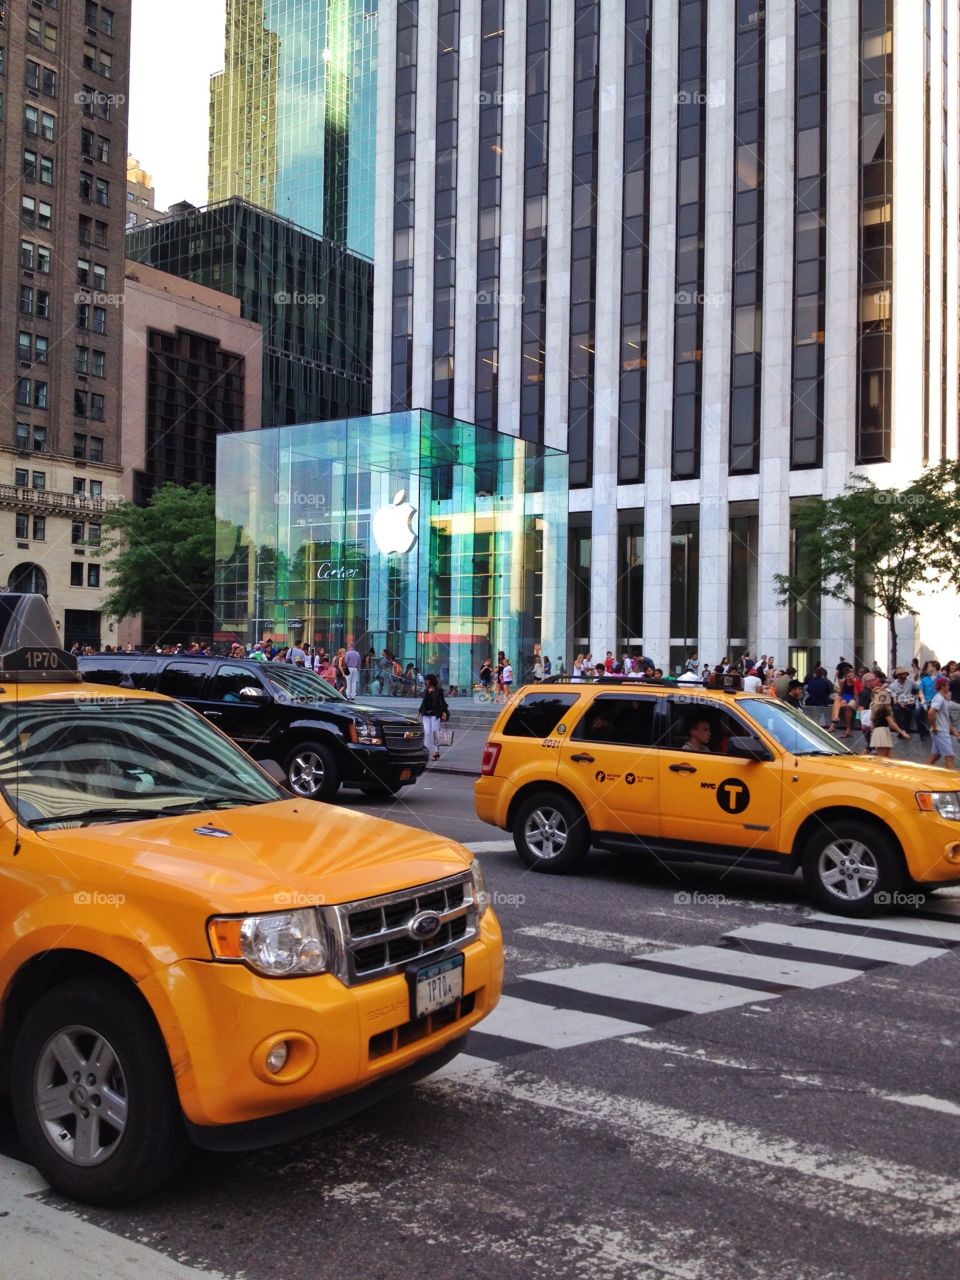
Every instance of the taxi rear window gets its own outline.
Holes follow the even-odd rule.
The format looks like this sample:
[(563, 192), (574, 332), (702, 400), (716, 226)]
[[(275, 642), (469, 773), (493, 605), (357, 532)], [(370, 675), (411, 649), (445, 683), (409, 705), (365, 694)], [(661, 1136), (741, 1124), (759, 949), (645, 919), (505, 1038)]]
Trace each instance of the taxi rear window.
[(551, 735), (563, 716), (578, 699), (578, 693), (543, 692), (527, 694), (514, 709), (502, 732), (506, 736), (533, 738), (545, 738)]

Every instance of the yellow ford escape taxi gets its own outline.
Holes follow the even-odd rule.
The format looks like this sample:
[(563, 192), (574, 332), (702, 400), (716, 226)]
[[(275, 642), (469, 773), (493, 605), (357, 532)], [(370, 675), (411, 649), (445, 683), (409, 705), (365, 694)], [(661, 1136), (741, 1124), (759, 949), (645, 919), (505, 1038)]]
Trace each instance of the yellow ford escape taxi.
[(576, 869), (593, 845), (674, 861), (685, 860), (792, 873), (799, 867), (810, 895), (829, 910), (856, 916), (874, 909), (911, 882), (930, 888), (960, 882), (960, 779), (946, 770), (853, 754), (801, 712), (772, 697), (659, 683), (604, 679), (594, 685), (554, 682), (521, 689), (499, 714), (487, 741), (474, 797), (479, 818), (512, 832), (519, 856), (532, 869), (558, 873)]
[(83, 684), (57, 640), (54, 623), (41, 596), (0, 595), (0, 1046), (19, 1131), (30, 1158), (58, 1191), (95, 1203), (115, 1203), (152, 1189), (175, 1170), (190, 1143), (221, 1151), (250, 1149), (314, 1131), (439, 1068), (462, 1048), (465, 1032), (495, 1006), (502, 982), (502, 941), (476, 862), (453, 841), (340, 809), (292, 798), (263, 770), (189, 708), (161, 696)]

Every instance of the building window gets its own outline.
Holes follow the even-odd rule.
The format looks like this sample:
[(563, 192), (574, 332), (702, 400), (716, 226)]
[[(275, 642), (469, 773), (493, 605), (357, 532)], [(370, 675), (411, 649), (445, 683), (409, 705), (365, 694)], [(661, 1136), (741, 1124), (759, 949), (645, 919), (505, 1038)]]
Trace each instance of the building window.
[(39, 136), (39, 108), (30, 105), (26, 105), (24, 115), (24, 133), (28, 136)]
[(42, 46), (42, 22), (40, 18), (35, 16), (28, 16), (27, 20), (26, 33), (27, 43), (38, 46)]
[(83, 68), (95, 71), (97, 67), (97, 51), (95, 46), (89, 42), (85, 42), (83, 46)]
[(46, 476), (45, 472), (39, 471), (32, 471), (32, 488), (37, 491), (41, 491), (45, 490), (45, 484)]
[(735, 514), (731, 512), (729, 520), (728, 653), (731, 661), (737, 661), (746, 650), (756, 655), (758, 606), (759, 562), (759, 520), (756, 514)]
[(97, 247), (108, 248), (108, 243), (107, 237), (108, 231), (108, 224), (98, 220), (94, 224), (94, 243)]
[(114, 33), (114, 15), (113, 11), (107, 8), (102, 8), (100, 15), (100, 29), (102, 34), (111, 37)]
[(87, 435), (75, 432), (73, 439), (73, 455), (75, 459), (86, 459), (87, 455)]
[(20, 242), (20, 265), (22, 270), (32, 271), (35, 266), (35, 244), (23, 238)]
[(644, 478), (648, 324), (650, 155), (651, 137), (652, 46), (650, 0), (626, 0), (623, 160), (621, 291), (621, 351), (619, 424), (618, 478), (621, 483), (641, 482)]
[(38, 319), (50, 319), (50, 291), (39, 289), (36, 292), (36, 299), (35, 314)]
[(21, 219), (27, 226), (34, 226), (36, 222), (36, 201), (34, 197), (24, 195), (21, 198)]
[(89, 459), (93, 462), (103, 462), (103, 438), (91, 436), (89, 440)]
[(74, 416), (79, 417), (86, 418), (88, 414), (88, 392), (78, 389), (74, 389)]
[(49, 246), (38, 244), (36, 252), (36, 270), (41, 274), (50, 274), (52, 265), (52, 251)]
[(39, 409), (46, 409), (48, 406), (48, 383), (35, 380), (33, 390), (33, 407)]
[(24, 149), (22, 159), (22, 174), (25, 178), (35, 180), (38, 172), (37, 165), (38, 157), (36, 152), (32, 150)]
[(40, 200), (37, 204), (37, 213), (36, 224), (41, 229), (50, 229), (52, 225), (52, 206), (47, 202)]
[(54, 177), (54, 164), (52, 158), (41, 156), (39, 164), (39, 179), (42, 184), (47, 185), (53, 185)]
[(395, 125), (393, 194), (394, 200), (393, 229), (394, 237), (392, 286), (391, 407), (395, 409), (411, 408), (412, 399), (414, 172), (416, 141), (416, 96), (418, 13), (418, 0), (397, 0)]
[(36, 335), (34, 341), (34, 358), (37, 364), (48, 364), (49, 341), (47, 337), (43, 335)]
[(548, 149), (549, 137), (550, 5), (530, 4), (526, 12), (526, 78), (524, 112), (524, 211), (522, 253), (523, 282), (521, 306), (520, 395), (520, 437), (526, 440), (543, 443), (544, 435), (548, 204), (547, 200), (549, 165)]
[(78, 285), (89, 285), (90, 279), (91, 264), (89, 259), (84, 258), (77, 258), (77, 281)]
[(109, 182), (99, 177), (95, 181), (95, 199), (97, 204), (104, 206), (109, 206)]
[(27, 540), (29, 537), (29, 518), (27, 514), (23, 513), (16, 513), (15, 518), (15, 536), (17, 540)]
[(109, 163), (110, 159), (110, 140), (98, 135), (96, 141), (96, 159), (100, 162), (105, 163)]
[(87, 545), (94, 546), (100, 546), (102, 538), (102, 527), (100, 523), (96, 522), (92, 522), (87, 525)]
[(32, 380), (28, 377), (20, 377), (17, 379), (16, 396), (16, 402), (21, 405), (29, 406), (31, 404), (32, 384)]
[(670, 669), (675, 672), (698, 652), (699, 564), (699, 512), (674, 507), (671, 530), (670, 645)]
[(29, 361), (32, 359), (33, 343), (33, 336), (31, 332), (20, 330), (18, 334), (18, 359), (24, 361)]
[(91, 479), (89, 483), (90, 495), (91, 499), (98, 499), (102, 498), (102, 489), (103, 481)]
[(680, 0), (679, 23), (679, 72), (677, 102), (678, 128), (676, 263), (675, 286), (672, 472), (674, 480), (699, 476), (701, 422), (705, 204), (704, 200), (707, 84), (707, 4), (702, 0)]
[(21, 488), (26, 488), (29, 484), (29, 474), (27, 470), (23, 468), (15, 468), (15, 478), (14, 482), (16, 487)]
[(105, 307), (93, 306), (93, 323), (92, 328), (94, 333), (98, 335), (102, 335), (106, 334), (106, 321), (107, 313)]
[[(81, 129), (81, 155), (86, 159), (92, 160), (94, 156), (95, 135), (93, 131), (85, 128)], [(81, 175), (82, 179), (85, 176), (89, 178), (91, 175)], [(83, 191), (81, 187), (81, 195)]]
[(480, 0), (480, 77), (477, 272), (475, 402), (474, 419), (479, 425), (495, 429), (498, 424), (500, 279), (500, 215), (502, 172), (503, 76), (504, 46), (503, 0)]
[(90, 303), (78, 303), (76, 313), (76, 324), (78, 329), (88, 330), (90, 326)]
[(570, 623), (572, 642), (575, 651), (586, 649), (590, 643), (590, 633), (592, 536), (590, 527), (575, 526), (569, 530), (569, 568), (568, 573), (570, 606), (571, 610)]
[(26, 315), (32, 315), (34, 312), (34, 289), (30, 286), (20, 285), (19, 304), (20, 313)]
[(26, 422), (17, 421), (15, 431), (15, 439), (16, 447), (21, 450), (28, 450), (30, 443), (30, 424)]
[(84, 346), (77, 346), (75, 350), (75, 371), (79, 374), (88, 374), (90, 349)]
[(81, 198), (87, 200), (92, 199), (93, 187), (93, 175), (82, 171), (80, 175), (79, 188), (79, 193)]
[(78, 220), (78, 239), (81, 244), (88, 245), (92, 244), (92, 228), (93, 220), (89, 216), (79, 215)]
[(86, 478), (74, 476), (73, 479), (73, 486), (72, 491), (75, 496), (81, 496), (85, 494), (86, 490)]
[(622, 522), (619, 529), (618, 580), (618, 601), (617, 644), (624, 649), (642, 645), (643, 629), (644, 541), (642, 514), (639, 519)]
[(791, 448), (792, 468), (822, 466), (824, 398), (824, 356), (826, 275), (827, 17), (828, 0), (802, 0), (796, 29), (795, 162), (794, 299)]
[(90, 416), (91, 420), (100, 422), (104, 421), (105, 415), (105, 399), (102, 394), (92, 393), (90, 397)]
[(599, 120), (599, 0), (574, 0), (574, 56), (571, 247), (570, 272), (570, 323), (568, 400), (569, 487), (587, 487), (592, 482), (594, 402), (597, 232), (597, 179)]
[(83, 574), (84, 566), (82, 561), (73, 561), (70, 565), (70, 586), (82, 587), (84, 580)]
[(71, 543), (75, 546), (80, 546), (84, 544), (85, 538), (83, 521), (73, 521), (71, 528)]
[(45, 541), (45, 516), (34, 516), (32, 522), (32, 538), (36, 541)]
[(101, 567), (99, 563), (91, 563), (87, 565), (87, 586), (91, 588), (100, 588), (100, 569)]
[(101, 350), (93, 349), (92, 356), (91, 372), (94, 377), (105, 378), (105, 367), (106, 353)]
[(433, 355), (432, 401), (433, 410), (452, 417), (454, 401), (455, 269), (456, 247), (456, 195), (458, 151), (459, 21), (459, 0), (439, 0), (437, 55), (435, 195), (433, 309)]
[(860, 327), (858, 350), (858, 398), (856, 456), (858, 465), (890, 460), (892, 403), (893, 185), (893, 39), (892, 0), (861, 0), (860, 118), (860, 232), (859, 255)]
[(101, 292), (105, 292), (107, 279), (106, 270), (106, 265), (95, 263), (93, 269), (93, 284), (96, 291)]
[(730, 473), (750, 473), (759, 470), (761, 406), (763, 263), (764, 142), (765, 0), (753, 0), (738, 6), (736, 40), (735, 87), (733, 323), (731, 366), (729, 465)]
[(112, 78), (113, 63), (111, 54), (101, 49), (99, 52), (99, 64), (98, 68), (100, 73), (103, 77), (108, 79)]

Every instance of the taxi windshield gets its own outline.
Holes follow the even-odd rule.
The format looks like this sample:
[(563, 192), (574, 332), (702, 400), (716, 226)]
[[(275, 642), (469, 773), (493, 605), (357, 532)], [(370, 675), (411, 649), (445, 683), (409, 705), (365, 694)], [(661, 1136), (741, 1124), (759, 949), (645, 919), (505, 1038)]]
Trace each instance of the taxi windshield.
[(314, 673), (290, 664), (280, 663), (267, 663), (262, 665), (261, 671), (272, 687), (272, 692), (277, 693), (286, 700), (294, 700), (302, 702), (344, 701), (342, 695), (329, 684)]
[(763, 730), (773, 737), (784, 750), (795, 755), (840, 755), (853, 753), (803, 713), (770, 697), (742, 699), (737, 704), (750, 714)]
[(73, 697), (4, 703), (0, 708), (0, 792), (24, 825), (40, 829), (71, 827), (265, 803), (284, 798), (284, 794), (246, 756), (179, 703), (83, 694)]

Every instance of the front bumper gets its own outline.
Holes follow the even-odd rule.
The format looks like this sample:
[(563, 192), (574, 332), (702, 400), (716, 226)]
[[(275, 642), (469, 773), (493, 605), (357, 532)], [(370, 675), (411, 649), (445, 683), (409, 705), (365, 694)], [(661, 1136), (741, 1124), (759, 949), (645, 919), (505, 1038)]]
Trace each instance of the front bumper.
[[(497, 1004), (503, 980), (502, 936), (494, 913), (488, 909), (480, 924), (480, 937), (463, 949), (465, 962), (462, 1000), (441, 1019), (411, 1021), (409, 988), (403, 972), (348, 988), (332, 975), (287, 980), (262, 978), (241, 965), (182, 960), (146, 980), (141, 988), (156, 1014), (170, 1052), (184, 1118), (193, 1129), (245, 1125), (248, 1142), (260, 1131), (250, 1122), (274, 1118), (360, 1091), (431, 1058), (459, 1040)], [(263, 1065), (267, 1052), (281, 1038), (292, 1046), (288, 1063), (274, 1076)], [(283, 1132), (283, 1126), (263, 1125), (263, 1132)], [(217, 1145), (209, 1134), (201, 1145)], [(358, 1097), (352, 1111), (366, 1104)]]
[(391, 787), (411, 785), (423, 774), (428, 761), (428, 754), (426, 749), (399, 751), (386, 747), (369, 746), (362, 744), (350, 744), (347, 751), (347, 762), (343, 771), (342, 782), (346, 785), (376, 785), (380, 783)]

